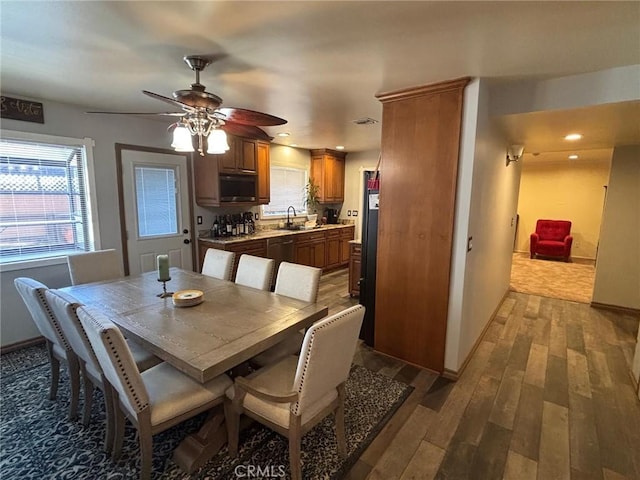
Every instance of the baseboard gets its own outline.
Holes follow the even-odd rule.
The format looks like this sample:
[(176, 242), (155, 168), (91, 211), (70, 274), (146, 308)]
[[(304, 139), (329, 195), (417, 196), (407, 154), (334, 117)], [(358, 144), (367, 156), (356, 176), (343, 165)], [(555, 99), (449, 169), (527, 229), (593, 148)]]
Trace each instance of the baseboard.
[(640, 315), (640, 309), (636, 309), (632, 308), (613, 305), (596, 302), (591, 301), (590, 305), (591, 307), (601, 309), (607, 310), (634, 315)]
[(12, 352), (21, 349), (41, 344), (45, 342), (45, 338), (41, 336), (7, 345), (0, 347), (0, 355)]
[(495, 318), (500, 308), (511, 290), (507, 289), (503, 295), (497, 306), (484, 327), (481, 333), (463, 362), (459, 370), (455, 371), (446, 368), (442, 375), (444, 377), (451, 380), (457, 381), (463, 373), (472, 357), (482, 341), (489, 327)]

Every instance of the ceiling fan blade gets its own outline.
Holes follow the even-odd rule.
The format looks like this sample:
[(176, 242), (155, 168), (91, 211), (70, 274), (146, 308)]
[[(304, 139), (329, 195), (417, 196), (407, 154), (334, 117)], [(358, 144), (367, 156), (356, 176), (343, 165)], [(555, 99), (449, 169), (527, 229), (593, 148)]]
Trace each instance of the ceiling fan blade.
[(271, 141), (272, 139), (265, 131), (256, 126), (243, 124), (227, 121), (221, 128), (227, 133), (232, 135), (260, 139), (267, 141)]
[(151, 97), (152, 98), (160, 100), (170, 104), (181, 108), (186, 111), (191, 113), (195, 112), (195, 109), (189, 105), (180, 101), (161, 95), (154, 93), (149, 91), (143, 90), (143, 93)]
[(246, 109), (229, 107), (225, 107), (223, 108), (219, 108), (217, 111), (225, 115), (227, 121), (233, 122), (237, 124), (259, 126), (273, 126), (286, 124), (287, 121), (278, 117), (264, 113)]
[(88, 111), (84, 113), (93, 114), (106, 114), (129, 115), (150, 115), (173, 116), (177, 116), (181, 117), (186, 114), (183, 112), (119, 112), (97, 111)]

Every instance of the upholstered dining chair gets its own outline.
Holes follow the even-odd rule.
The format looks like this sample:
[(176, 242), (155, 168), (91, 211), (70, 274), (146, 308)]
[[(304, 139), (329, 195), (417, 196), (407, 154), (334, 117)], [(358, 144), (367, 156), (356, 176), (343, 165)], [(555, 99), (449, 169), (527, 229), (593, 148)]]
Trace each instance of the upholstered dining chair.
[[(318, 268), (286, 262), (282, 262), (279, 267), (274, 292), (279, 295), (290, 297), (309, 302), (315, 302), (317, 298), (320, 280), (322, 271)], [(291, 335), (281, 342), (252, 358), (251, 363), (259, 367), (263, 367), (276, 362), (281, 359), (287, 356), (296, 354), (300, 351), (304, 335), (304, 329)]]
[(292, 480), (302, 480), (300, 459), (301, 437), (330, 413), (334, 412), (338, 452), (344, 458), (347, 452), (344, 421), (345, 383), (349, 374), (365, 309), (358, 305), (317, 322), (307, 330), (300, 356), (288, 356), (275, 364), (259, 370), (246, 377), (237, 377), (233, 387), (226, 391), (225, 414), (229, 438), (229, 454), (233, 457), (237, 456), (239, 437), (239, 420), (242, 413), (280, 433), (288, 438), (291, 475)]
[(234, 259), (235, 255), (234, 252), (231, 252), (210, 248), (206, 251), (201, 274), (224, 280), (231, 280)]
[[(67, 340), (78, 359), (79, 366), (82, 373), (84, 393), (84, 406), (82, 420), (86, 427), (90, 422), (93, 394), (95, 388), (102, 390), (104, 394), (106, 415), (105, 450), (110, 453), (113, 443), (113, 401), (111, 395), (111, 388), (105, 388), (106, 381), (101, 368), (85, 331), (77, 315), (77, 308), (82, 305), (72, 296), (64, 292), (52, 289), (45, 292), (45, 297)], [(160, 359), (132, 341), (127, 339), (126, 341), (138, 370), (142, 372), (160, 363)]]
[(76, 285), (100, 281), (104, 281), (113, 279), (123, 277), (124, 273), (120, 258), (115, 249), (108, 249), (98, 251), (74, 254), (67, 257), (67, 261), (72, 285)]
[(25, 304), (38, 329), (45, 339), (51, 370), (51, 378), (49, 400), (56, 400), (60, 373), (60, 362), (66, 363), (69, 371), (71, 394), (69, 410), (69, 420), (76, 419), (79, 399), (79, 392), (80, 384), (78, 360), (64, 334), (62, 329), (46, 301), (45, 294), (47, 286), (31, 278), (19, 277), (14, 280), (14, 284)]
[(122, 449), (125, 415), (138, 431), (138, 438), (142, 458), (140, 478), (147, 479), (151, 478), (153, 441), (152, 436), (182, 422), (223, 402), (225, 390), (233, 384), (227, 375), (221, 375), (205, 383), (199, 383), (165, 362), (159, 364), (141, 373), (137, 369), (134, 359), (124, 337), (116, 325), (98, 310), (85, 306), (77, 308), (77, 313), (108, 383), (113, 389), (114, 409), (114, 438), (113, 457), (118, 458)]
[(266, 291), (270, 290), (275, 260), (245, 254), (241, 254), (234, 283)]

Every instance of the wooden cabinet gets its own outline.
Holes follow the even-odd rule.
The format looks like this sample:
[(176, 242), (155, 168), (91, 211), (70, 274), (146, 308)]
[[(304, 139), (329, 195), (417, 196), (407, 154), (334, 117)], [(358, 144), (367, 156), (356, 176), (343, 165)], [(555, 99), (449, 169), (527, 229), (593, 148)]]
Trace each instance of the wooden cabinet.
[(217, 155), (219, 159), (219, 167), (221, 172), (228, 173), (242, 173), (255, 174), (257, 167), (257, 141), (252, 139), (227, 135), (227, 139), (230, 149), (223, 154)]
[(354, 239), (355, 230), (355, 226), (349, 226), (340, 230), (340, 265), (346, 265), (349, 263), (351, 247), (350, 249), (350, 241)]
[(233, 269), (231, 278), (235, 279), (237, 269), (240, 257), (242, 254), (246, 254), (267, 258), (267, 250), (266, 239), (260, 239), (258, 240), (251, 240), (243, 241), (227, 244), (216, 244), (199, 240), (200, 271), (202, 271), (202, 267), (206, 253), (206, 250), (210, 248), (234, 252), (235, 254)]
[(341, 231), (337, 229), (327, 231), (326, 244), (326, 268), (334, 268), (340, 266), (341, 262)]
[(296, 235), (295, 240), (295, 263), (321, 268), (325, 268), (326, 264), (326, 241), (325, 232), (315, 232), (311, 233), (305, 233)]
[(350, 250), (349, 265), (349, 293), (351, 297), (359, 296), (359, 282), (361, 275), (361, 254), (362, 248), (360, 243), (349, 243)]
[(320, 203), (338, 203), (344, 201), (344, 183), (345, 153), (328, 149), (311, 150), (311, 161), (310, 176), (314, 183), (319, 186), (318, 196)]
[(194, 166), (195, 188), (195, 195), (196, 203), (201, 206), (220, 206), (219, 173), (217, 155), (209, 155), (201, 156), (195, 152), (192, 156)]
[(268, 204), (270, 201), (270, 148), (269, 143), (263, 141), (259, 141), (256, 143), (257, 163), (258, 185), (258, 204)]

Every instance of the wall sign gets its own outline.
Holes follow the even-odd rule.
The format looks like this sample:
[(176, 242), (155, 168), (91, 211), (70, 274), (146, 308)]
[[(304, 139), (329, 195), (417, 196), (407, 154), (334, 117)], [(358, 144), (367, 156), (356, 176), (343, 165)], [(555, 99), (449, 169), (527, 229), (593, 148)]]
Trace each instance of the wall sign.
[(10, 119), (44, 124), (43, 103), (3, 96), (0, 96), (0, 117)]

